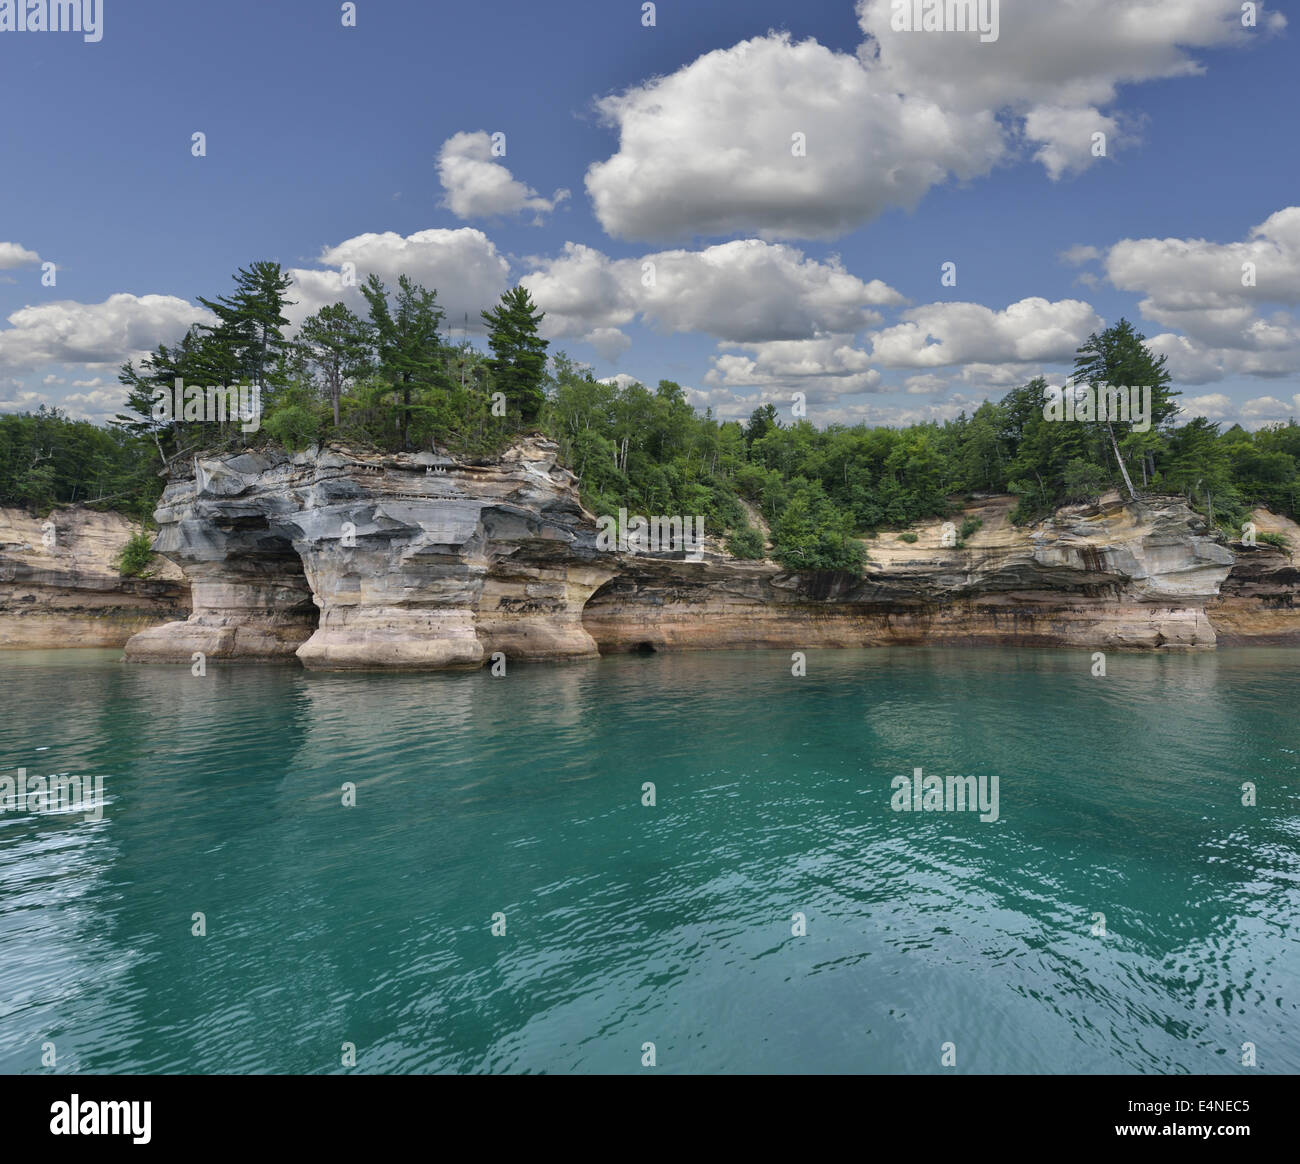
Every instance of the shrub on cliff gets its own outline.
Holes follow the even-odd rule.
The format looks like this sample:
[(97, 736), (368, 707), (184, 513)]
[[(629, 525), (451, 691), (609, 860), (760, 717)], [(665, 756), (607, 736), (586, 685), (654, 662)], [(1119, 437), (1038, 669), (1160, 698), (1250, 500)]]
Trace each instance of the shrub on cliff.
[(1095, 503), (1110, 486), (1110, 480), (1107, 473), (1102, 467), (1079, 458), (1073, 458), (1066, 464), (1063, 476), (1064, 485), (1063, 496), (1066, 501)]
[(852, 520), (832, 504), (819, 483), (800, 480), (791, 499), (782, 512), (772, 531), (775, 559), (792, 570), (842, 570), (856, 572), (861, 570), (865, 557), (864, 547), (852, 535)]
[(152, 539), (150, 534), (142, 530), (131, 536), (115, 557), (114, 563), (122, 577), (143, 578), (149, 575), (153, 560)]
[(303, 402), (288, 402), (277, 407), (265, 417), (262, 427), (267, 437), (291, 451), (300, 451), (319, 440), (321, 427), (319, 418), (310, 404)]
[(726, 548), (728, 553), (737, 558), (749, 560), (762, 560), (765, 556), (765, 546), (763, 536), (759, 531), (747, 526), (731, 535), (726, 542)]

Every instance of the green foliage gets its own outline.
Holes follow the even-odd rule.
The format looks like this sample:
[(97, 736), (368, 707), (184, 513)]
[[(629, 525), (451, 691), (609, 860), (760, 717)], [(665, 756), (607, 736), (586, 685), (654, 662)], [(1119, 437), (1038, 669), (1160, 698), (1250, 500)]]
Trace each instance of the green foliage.
[(393, 399), (390, 415), (402, 449), (412, 449), (412, 427), (417, 427), (417, 438), (434, 427), (431, 414), (437, 411), (441, 396), (450, 388), (439, 330), (445, 313), (437, 304), (436, 293), (401, 275), (394, 304), (390, 304), (385, 287), (376, 275), (371, 274), (362, 289), (370, 310), (369, 324), (376, 348), (378, 377), (392, 391)]
[(302, 364), (316, 377), (324, 396), (330, 402), (334, 428), (340, 425), (340, 401), (346, 386), (373, 371), (372, 336), (369, 325), (360, 319), (342, 302), (325, 307), (303, 322), (297, 341), (297, 354)]
[(1065, 465), (1061, 494), (1064, 499), (1073, 502), (1095, 503), (1110, 486), (1110, 481), (1104, 469), (1081, 458), (1073, 458)]
[(318, 441), (323, 427), (322, 419), (313, 403), (298, 397), (280, 400), (263, 419), (262, 430), (268, 438), (290, 451), (301, 451)]
[(819, 483), (799, 479), (792, 496), (772, 530), (775, 559), (793, 570), (833, 570), (860, 571), (865, 558), (864, 548), (852, 535), (851, 520), (834, 506)]
[(115, 556), (114, 563), (122, 577), (143, 578), (149, 576), (151, 566), (153, 561), (152, 538), (147, 532), (142, 530), (133, 534)]
[(1257, 542), (1261, 542), (1267, 544), (1284, 551), (1289, 551), (1290, 547), (1290, 541), (1285, 535), (1274, 532), (1257, 533)]
[(765, 555), (765, 548), (764, 539), (761, 532), (751, 527), (747, 527), (732, 534), (726, 543), (726, 551), (735, 558), (753, 560), (762, 560)]
[(289, 324), (283, 310), (292, 303), (285, 296), (293, 280), (275, 262), (256, 262), (236, 272), (234, 294), (210, 299), (199, 296), (199, 302), (217, 317), (216, 324), (195, 322), (179, 340), (170, 346), (164, 343), (142, 361), (140, 369), (129, 362), (121, 368), (118, 379), (127, 389), (127, 412), (117, 415), (114, 424), (133, 436), (149, 438), (159, 455), (160, 467), (193, 451), (245, 445), (249, 438), (239, 417), (185, 421), (182, 417), (160, 418), (154, 409), (161, 389), (170, 394), (177, 379), (187, 387), (259, 388), (263, 409), (271, 405), (289, 380), (295, 352), (283, 333)]
[(1170, 387), (1170, 376), (1165, 367), (1166, 355), (1155, 356), (1144, 344), (1145, 336), (1135, 330), (1126, 319), (1122, 318), (1100, 334), (1093, 333), (1077, 352), (1075, 363), (1075, 381), (1097, 388), (1151, 388), (1150, 430), (1139, 433), (1127, 422), (1107, 420), (1069, 426), (1074, 428), (1093, 427), (1104, 429), (1109, 446), (1127, 490), (1133, 487), (1128, 462), (1136, 458), (1144, 488), (1157, 472), (1155, 454), (1161, 443), (1163, 429), (1177, 415), (1178, 407), (1174, 399), (1181, 393)]
[(961, 524), (958, 534), (958, 541), (963, 542), (980, 529), (983, 525), (983, 519), (974, 517), (966, 517)]
[[(663, 379), (656, 386), (603, 384), (560, 352), (546, 365), (547, 344), (537, 333), (544, 314), (520, 286), (483, 314), (489, 351), (446, 339), (437, 294), (402, 276), (392, 293), (372, 274), (361, 289), (366, 319), (341, 302), (322, 308), (287, 339), (288, 278), (276, 263), (258, 262), (236, 272), (232, 294), (200, 301), (214, 314), (118, 375), (128, 394), (127, 408), (108, 431), (47, 411), (0, 418), (0, 501), (38, 512), (70, 502), (107, 506), (145, 518), (162, 490), (159, 470), (198, 451), (236, 448), (268, 440), (295, 450), (330, 439), (390, 451), (437, 447), (462, 455), (493, 456), (523, 428), (541, 427), (557, 441), (591, 511), (705, 518), (706, 529), (740, 556), (761, 556), (765, 550), (744, 503), (756, 508), (770, 528), (775, 557), (794, 569), (859, 569), (864, 557), (860, 538), (951, 515), (955, 497), (1008, 492), (1018, 497), (1012, 521), (1033, 522), (1067, 502), (1092, 502), (1130, 476), (1136, 490), (1180, 493), (1215, 526), (1237, 529), (1255, 504), (1300, 517), (1300, 427), (1295, 420), (1250, 432), (1195, 418), (1180, 426), (1168, 371), (1126, 319), (1088, 339), (1076, 355), (1079, 382), (1153, 388), (1153, 427), (1141, 434), (1129, 423), (1053, 422), (1043, 416), (1050, 389), (1041, 377), (954, 419), (898, 429), (782, 422), (774, 404), (760, 404), (744, 424), (695, 413), (680, 385)], [(197, 422), (155, 417), (154, 397), (180, 377), (189, 386), (263, 384), (262, 430), (245, 434), (238, 418)], [(957, 545), (978, 529), (965, 520)]]
[(55, 505), (78, 504), (93, 508), (118, 510), (140, 520), (152, 513), (164, 484), (158, 473), (160, 463), (148, 440), (116, 428), (103, 428), (86, 421), (72, 421), (58, 410), (42, 406), (35, 412), (0, 416), (0, 504), (21, 507), (43, 516)]
[(749, 422), (745, 429), (745, 441), (747, 446), (751, 448), (754, 442), (761, 439), (769, 432), (779, 426), (775, 406), (769, 402), (755, 409), (750, 416)]
[[(1078, 350), (1075, 363), (1076, 382), (1095, 386), (1128, 387), (1149, 386), (1152, 390), (1151, 422), (1154, 431), (1177, 415), (1178, 407), (1174, 398), (1182, 394), (1170, 386), (1170, 376), (1165, 367), (1167, 356), (1155, 356), (1145, 345), (1145, 336), (1135, 330), (1127, 319), (1121, 318), (1116, 324), (1099, 334), (1093, 333)], [(1128, 431), (1127, 422), (1111, 422), (1117, 431)]]
[(208, 364), (193, 382), (205, 385), (258, 385), (269, 398), (278, 382), (277, 369), (288, 352), (283, 330), (290, 324), (283, 310), (292, 303), (285, 298), (293, 278), (274, 261), (258, 261), (236, 271), (234, 295), (209, 299), (199, 296), (199, 302), (218, 317), (215, 325), (200, 324), (198, 329), (214, 341), (200, 349)]
[(493, 355), (489, 363), (497, 389), (504, 393), (509, 407), (516, 410), (525, 424), (533, 424), (541, 412), (545, 399), (543, 384), (546, 368), (547, 341), (540, 338), (537, 327), (545, 315), (538, 311), (526, 288), (517, 285), (503, 294), (498, 305), (491, 311), (482, 311), (482, 319), (489, 329), (488, 343)]
[(915, 532), (907, 531), (906, 532), (899, 534), (896, 540), (909, 544), (915, 544), (918, 540), (918, 536)]

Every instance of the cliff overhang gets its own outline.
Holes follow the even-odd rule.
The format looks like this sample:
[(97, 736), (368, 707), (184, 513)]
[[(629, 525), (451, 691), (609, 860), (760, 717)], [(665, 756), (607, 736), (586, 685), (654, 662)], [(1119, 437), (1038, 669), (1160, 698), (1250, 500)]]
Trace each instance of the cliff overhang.
[[(1208, 649), (1218, 640), (1211, 614), (1238, 565), (1238, 555), (1178, 498), (1158, 497), (1125, 504), (1113, 495), (1092, 506), (1074, 506), (1026, 529), (1010, 525), (1011, 498), (986, 498), (972, 507), (984, 524), (961, 548), (944, 545), (940, 522), (915, 526), (913, 543), (887, 533), (868, 543), (869, 563), (861, 573), (793, 572), (775, 563), (733, 560), (709, 541), (703, 554), (609, 552), (553, 442), (532, 435), (493, 461), (465, 461), (438, 453), (375, 455), (330, 445), (293, 455), (273, 449), (195, 460), (188, 474), (170, 483), (159, 506), (157, 550), (179, 566), (192, 588), (192, 615), (134, 635), (125, 653), (133, 661), (189, 662), (196, 651), (216, 659), (296, 659), (313, 669), (431, 669), (479, 667), (498, 654), (514, 660), (582, 659), (613, 651), (740, 647), (806, 648), (904, 643), (1000, 643), (1108, 648)], [(1254, 585), (1234, 588), (1233, 636), (1249, 638), (1252, 612), (1295, 581), (1254, 555)], [(1271, 632), (1285, 639), (1300, 629), (1288, 616), (1275, 617)]]

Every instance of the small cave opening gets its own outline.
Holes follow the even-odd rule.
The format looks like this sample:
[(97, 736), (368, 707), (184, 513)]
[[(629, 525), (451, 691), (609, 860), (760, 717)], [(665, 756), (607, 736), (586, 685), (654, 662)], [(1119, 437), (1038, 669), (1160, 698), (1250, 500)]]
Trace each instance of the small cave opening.
[(640, 655), (648, 655), (657, 653), (657, 649), (651, 641), (642, 641), (635, 644), (633, 648), (633, 653)]
[(301, 626), (313, 631), (319, 628), (321, 614), (305, 566), (304, 559), (291, 538), (263, 521), (262, 526), (250, 520), (233, 527), (246, 535), (231, 546), (231, 555), (238, 563), (240, 570), (229, 579), (239, 585), (255, 588), (261, 594), (252, 608), (273, 624)]

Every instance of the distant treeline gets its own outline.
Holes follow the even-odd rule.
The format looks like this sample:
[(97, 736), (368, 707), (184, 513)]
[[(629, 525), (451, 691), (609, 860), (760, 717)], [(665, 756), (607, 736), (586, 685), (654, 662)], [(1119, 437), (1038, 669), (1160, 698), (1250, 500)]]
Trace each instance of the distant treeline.
[(713, 530), (729, 529), (731, 551), (742, 557), (762, 554), (761, 538), (748, 525), (739, 498), (755, 506), (770, 525), (776, 558), (795, 568), (853, 568), (863, 555), (860, 539), (919, 520), (952, 516), (961, 499), (977, 492), (1013, 493), (1020, 498), (1012, 519), (1024, 524), (1066, 503), (1093, 501), (1110, 489), (1182, 494), (1226, 532), (1238, 535), (1251, 506), (1260, 503), (1294, 518), (1300, 510), (1300, 428), (1294, 420), (1252, 433), (1196, 418), (1181, 426), (1164, 357), (1155, 358), (1127, 320), (1086, 341), (1076, 357), (1077, 383), (1151, 387), (1151, 426), (1145, 433), (1124, 422), (1056, 422), (1045, 419), (1050, 387), (1041, 377), (954, 420), (895, 428), (833, 425), (819, 429), (805, 419), (784, 424), (774, 404), (763, 405), (742, 425), (695, 414), (677, 384), (661, 380), (654, 393), (637, 384), (622, 388), (602, 384), (560, 357), (543, 419), (563, 444), (567, 461), (580, 475), (587, 504), (597, 512), (616, 512), (621, 505), (643, 514), (704, 514)]
[(76, 504), (119, 511), (139, 522), (149, 518), (163, 487), (157, 455), (131, 435), (115, 427), (101, 427), (87, 421), (70, 420), (60, 410), (41, 407), (38, 411), (0, 417), (0, 505), (24, 508), (42, 517), (58, 504)]
[[(491, 455), (520, 432), (540, 429), (557, 438), (593, 512), (704, 516), (709, 533), (723, 533), (733, 554), (759, 558), (765, 550), (745, 503), (769, 524), (775, 558), (795, 569), (857, 568), (865, 556), (861, 539), (923, 519), (949, 517), (972, 492), (1017, 494), (1014, 521), (1031, 521), (1068, 502), (1094, 500), (1107, 490), (1182, 494), (1213, 522), (1234, 535), (1255, 503), (1294, 517), (1300, 514), (1300, 428), (1294, 420), (1251, 433), (1197, 418), (1182, 424), (1163, 356), (1155, 357), (1126, 319), (1088, 340), (1077, 354), (1073, 378), (1079, 384), (1150, 387), (1151, 425), (1145, 432), (1126, 421), (1050, 421), (1043, 416), (1050, 389), (1041, 377), (951, 421), (894, 428), (832, 425), (821, 429), (764, 404), (743, 424), (695, 412), (678, 383), (663, 380), (654, 388), (603, 384), (561, 353), (549, 360), (537, 327), (544, 317), (522, 287), (511, 289), (484, 317), (489, 353), (444, 337), (437, 295), (403, 276), (392, 292), (373, 275), (361, 289), (368, 310), (363, 318), (342, 303), (323, 308), (287, 339), (290, 280), (276, 264), (261, 262), (237, 272), (233, 295), (201, 300), (216, 322), (195, 325), (173, 346), (162, 345), (140, 366), (124, 365), (119, 378), (129, 391), (128, 409), (107, 430), (46, 411), (0, 419), (0, 502), (40, 511), (68, 501), (111, 506), (138, 517), (150, 510), (163, 485), (158, 472), (173, 460), (197, 452), (273, 442), (295, 450), (325, 438), (387, 451), (442, 447), (459, 454)], [(239, 421), (155, 420), (154, 400), (178, 378), (197, 386), (262, 385), (261, 431), (244, 434)]]

